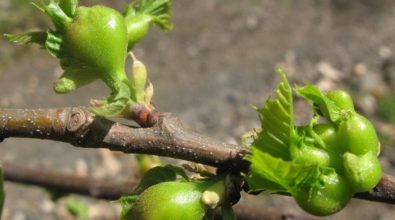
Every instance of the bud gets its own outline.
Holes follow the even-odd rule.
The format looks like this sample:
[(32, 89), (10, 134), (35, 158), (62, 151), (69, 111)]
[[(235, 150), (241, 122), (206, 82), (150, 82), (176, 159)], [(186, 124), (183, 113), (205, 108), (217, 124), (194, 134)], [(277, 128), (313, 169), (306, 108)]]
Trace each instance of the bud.
[(130, 85), (132, 94), (131, 95), (132, 100), (136, 102), (137, 103), (143, 103), (145, 100), (145, 88), (147, 80), (147, 71), (145, 66), (141, 61), (136, 58), (132, 52), (129, 52), (129, 55), (132, 57), (133, 61), (133, 75), (131, 76), (131, 80)]

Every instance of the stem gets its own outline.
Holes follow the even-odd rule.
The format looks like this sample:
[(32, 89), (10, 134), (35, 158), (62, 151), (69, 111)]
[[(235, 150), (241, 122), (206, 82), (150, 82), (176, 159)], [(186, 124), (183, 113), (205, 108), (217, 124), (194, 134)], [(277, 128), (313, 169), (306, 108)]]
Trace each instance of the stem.
[[(179, 120), (171, 114), (162, 114), (157, 122), (153, 127), (145, 128), (128, 127), (104, 118), (94, 118), (92, 114), (83, 107), (77, 107), (75, 108), (43, 109), (0, 109), (0, 140), (11, 137), (22, 137), (29, 138), (48, 139), (66, 142), (78, 147), (95, 148), (105, 147), (111, 150), (121, 151), (127, 153), (138, 153), (158, 155), (187, 160), (217, 167), (223, 170), (230, 170), (236, 173), (242, 171), (247, 172), (249, 163), (243, 159), (248, 149), (240, 146), (229, 144), (194, 133), (183, 128)], [(371, 192), (358, 193), (354, 196), (361, 199), (386, 203), (395, 204), (395, 177), (384, 174), (379, 183)]]
[(0, 140), (11, 137), (34, 138), (55, 140), (69, 143), (75, 146), (89, 148), (98, 148), (105, 147), (114, 151), (121, 151), (125, 153), (137, 153), (150, 154), (181, 159), (229, 169), (244, 170), (248, 170), (248, 163), (243, 158), (247, 149), (240, 146), (224, 143), (184, 129), (182, 125), (178, 119), (172, 115), (167, 113), (160, 115), (158, 122), (152, 127), (144, 128), (134, 128), (111, 121), (105, 118), (94, 117), (85, 107), (76, 107), (74, 108), (44, 109), (0, 109)]
[(38, 186), (58, 192), (67, 193), (73, 193), (90, 196), (96, 198), (112, 200), (119, 199), (120, 196), (132, 193), (134, 188), (139, 184), (135, 181), (133, 181), (118, 183), (82, 177), (70, 174), (65, 174), (34, 169), (20, 166), (11, 163), (3, 162), (4, 179), (8, 181)]
[[(123, 195), (132, 193), (133, 189), (137, 187), (138, 182), (134, 181), (122, 182), (114, 182), (97, 180), (85, 177), (79, 177), (74, 175), (50, 172), (42, 169), (38, 170), (31, 168), (25, 168), (11, 163), (5, 162), (3, 168), (5, 180), (18, 183), (34, 185), (46, 188), (52, 190), (79, 194), (89, 196), (100, 199), (115, 200)], [(243, 200), (233, 207), (240, 219), (258, 219), (256, 218), (278, 220), (291, 218), (292, 219), (315, 219), (304, 213), (300, 212), (281, 212), (260, 207), (247, 202)]]

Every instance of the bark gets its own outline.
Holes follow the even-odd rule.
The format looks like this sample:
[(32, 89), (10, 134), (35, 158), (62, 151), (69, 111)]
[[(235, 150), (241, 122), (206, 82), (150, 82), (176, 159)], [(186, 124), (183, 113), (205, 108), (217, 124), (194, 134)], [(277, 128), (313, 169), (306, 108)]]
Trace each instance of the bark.
[[(126, 153), (140, 153), (177, 158), (213, 166), (225, 170), (230, 170), (236, 173), (248, 170), (249, 163), (242, 159), (249, 150), (241, 146), (230, 144), (210, 138), (188, 130), (184, 128), (178, 118), (169, 113), (161, 114), (158, 121), (153, 127), (143, 128), (124, 125), (105, 118), (94, 117), (85, 107), (76, 107), (74, 108), (42, 109), (0, 109), (0, 141), (10, 137), (48, 139), (70, 143), (76, 147), (97, 148), (105, 148)], [(101, 184), (94, 185), (96, 181), (65, 177), (76, 182), (52, 180), (56, 179), (63, 179), (58, 175), (52, 174), (48, 178), (38, 179), (40, 175), (28, 175), (32, 170), (21, 175), (22, 170), (4, 165), (6, 179), (21, 182), (39, 185), (46, 187), (52, 186), (73, 192), (95, 196), (94, 192), (99, 188), (107, 189), (105, 185)], [(379, 184), (370, 192), (356, 194), (356, 198), (387, 203), (395, 204), (395, 178), (389, 175), (384, 174)], [(78, 185), (85, 186), (84, 190), (78, 189)], [(116, 186), (122, 191), (124, 187)], [(47, 181), (54, 181), (51, 183), (44, 183)]]

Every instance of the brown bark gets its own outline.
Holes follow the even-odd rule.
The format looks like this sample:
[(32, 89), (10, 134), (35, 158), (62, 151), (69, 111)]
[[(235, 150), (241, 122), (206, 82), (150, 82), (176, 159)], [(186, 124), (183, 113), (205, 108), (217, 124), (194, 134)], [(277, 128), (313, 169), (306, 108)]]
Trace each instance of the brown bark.
[[(136, 153), (151, 154), (176, 158), (200, 163), (228, 170), (241, 171), (247, 171), (249, 163), (242, 159), (248, 151), (241, 146), (229, 144), (186, 130), (175, 116), (168, 114), (162, 114), (154, 127), (144, 128), (128, 126), (103, 118), (95, 118), (86, 108), (80, 107), (75, 108), (43, 109), (0, 109), (0, 140), (12, 137), (18, 137), (48, 139), (66, 142), (78, 147), (95, 148), (102, 148), (129, 153)], [(395, 204), (395, 177), (384, 175), (379, 184), (370, 192), (357, 194), (356, 198)], [(89, 184), (76, 178), (76, 183), (64, 186), (67, 182), (58, 181), (58, 187), (76, 191), (76, 185), (86, 185), (85, 193), (92, 189), (87, 189), (94, 183), (88, 180)], [(23, 180), (32, 184), (44, 184), (45, 180)], [(6, 178), (10, 180), (12, 172), (15, 176), (19, 171), (14, 167), (14, 171), (6, 173)], [(53, 176), (46, 181), (54, 178), (60, 178), (60, 176)]]

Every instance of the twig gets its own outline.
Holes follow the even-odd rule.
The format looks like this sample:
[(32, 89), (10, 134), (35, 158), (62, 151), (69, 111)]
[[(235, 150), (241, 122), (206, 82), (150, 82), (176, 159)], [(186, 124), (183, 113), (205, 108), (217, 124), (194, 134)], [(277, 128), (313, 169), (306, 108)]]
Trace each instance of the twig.
[[(3, 165), (5, 179), (12, 182), (33, 185), (43, 187), (47, 189), (56, 191), (56, 192), (80, 194), (100, 199), (114, 200), (119, 199), (122, 195), (131, 194), (137, 186), (137, 182), (133, 181), (121, 182), (116, 182), (97, 180), (86, 177), (81, 177), (74, 175), (57, 173), (35, 169), (23, 167), (8, 162), (4, 162)], [(265, 219), (278, 220), (291, 218), (294, 219), (316, 219), (300, 212), (282, 212), (254, 206), (246, 201), (240, 201), (234, 208), (235, 212), (240, 219)], [(221, 219), (219, 213), (218, 213), (216, 218)]]
[[(184, 129), (178, 119), (170, 114), (162, 114), (157, 124), (150, 128), (134, 128), (114, 122), (104, 118), (95, 118), (84, 107), (79, 108), (41, 109), (36, 110), (32, 109), (0, 109), (0, 140), (11, 137), (23, 137), (48, 139), (66, 142), (78, 147), (97, 148), (101, 147), (128, 153), (136, 153), (153, 154), (161, 156), (165, 156), (197, 162), (225, 169), (240, 171), (247, 171), (249, 165), (243, 158), (248, 150), (240, 146), (229, 144), (212, 139)], [(370, 192), (356, 194), (357, 198), (388, 203), (395, 204), (395, 181), (394, 177), (388, 175), (384, 175), (380, 183)]]
[(96, 198), (103, 199), (114, 200), (125, 194), (129, 194), (137, 187), (137, 182), (128, 181), (130, 182), (117, 183), (101, 180), (92, 179), (87, 177), (81, 177), (76, 175), (51, 172), (19, 166), (8, 162), (3, 162), (4, 179), (7, 181), (38, 186), (58, 192), (67, 193), (72, 193), (90, 196)]
[(18, 137), (48, 139), (60, 141), (69, 143), (75, 146), (89, 148), (106, 148), (116, 151), (121, 151), (127, 153), (136, 153), (153, 154), (187, 160), (201, 163), (218, 167), (235, 167), (239, 169), (247, 168), (248, 164), (242, 159), (246, 151), (244, 148), (215, 140), (184, 129), (179, 120), (170, 114), (162, 114), (157, 122), (153, 127), (147, 128), (135, 128), (123, 125), (104, 118), (95, 118), (86, 108), (80, 107), (74, 108), (44, 109), (0, 109), (0, 140), (10, 137)]

